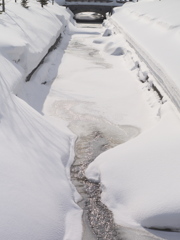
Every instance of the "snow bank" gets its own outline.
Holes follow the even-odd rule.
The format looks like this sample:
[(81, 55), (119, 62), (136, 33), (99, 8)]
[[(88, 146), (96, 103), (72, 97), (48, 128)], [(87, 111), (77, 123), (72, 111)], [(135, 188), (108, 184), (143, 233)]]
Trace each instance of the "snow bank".
[(180, 229), (180, 191), (178, 187), (178, 183), (180, 180), (179, 152), (180, 129), (179, 120), (168, 108), (166, 103), (162, 109), (164, 112), (160, 121), (156, 126), (140, 135), (134, 139), (102, 154), (90, 165), (86, 172), (87, 177), (95, 181), (101, 181), (103, 191), (102, 196), (102, 200), (113, 212), (117, 223), (124, 225), (140, 226), (158, 228), (162, 229), (166, 228), (170, 228), (174, 230)]
[(157, 1), (142, 1), (135, 3), (127, 3), (121, 8), (116, 8), (111, 18), (114, 23), (126, 36), (128, 40), (140, 54), (142, 59), (146, 62), (159, 84), (174, 103), (179, 110), (180, 105), (180, 83), (179, 79), (180, 71), (179, 67), (180, 45), (179, 37), (180, 27), (180, 21), (178, 9), (180, 8), (180, 2), (177, 0), (167, 0)]
[[(86, 176), (90, 179), (101, 183), (102, 189), (102, 201), (111, 209), (114, 214), (116, 223), (123, 225), (137, 227), (145, 227), (150, 228), (180, 230), (180, 191), (178, 185), (180, 178), (179, 174), (180, 170), (179, 159), (180, 152), (179, 145), (180, 127), (179, 116), (174, 107), (168, 99), (161, 107), (159, 112), (160, 120), (151, 128), (141, 133), (138, 137), (123, 144), (102, 154), (92, 163), (91, 163), (86, 171)], [(156, 80), (160, 79), (157, 74), (162, 73), (165, 81), (162, 84), (164, 91), (159, 87), (162, 94), (169, 93), (172, 89), (172, 94), (178, 93), (174, 97), (176, 103), (179, 92), (179, 73), (178, 60), (180, 56), (179, 35), (179, 26), (180, 20), (178, 16), (179, 1), (172, 1), (164, 0), (162, 1), (143, 1), (136, 3), (127, 3), (121, 8), (116, 8), (113, 15), (109, 20), (118, 29), (125, 35), (128, 40), (140, 53), (140, 59), (145, 61), (150, 70), (150, 74), (153, 73), (156, 78), (152, 78), (156, 86)], [(172, 234), (164, 239), (179, 239), (179, 233), (176, 238), (172, 238)]]
[(74, 202), (74, 190), (69, 180), (68, 165), (73, 161), (73, 152), (74, 136), (63, 124), (57, 129), (44, 119), (43, 117), (15, 95), (16, 91), (21, 83), (25, 78), (41, 60), (47, 52), (49, 48), (56, 40), (59, 34), (63, 32), (71, 17), (64, 8), (55, 5), (42, 8), (39, 3), (31, 2), (28, 9), (23, 8), (20, 4), (10, 3), (6, 4), (6, 13), (0, 14), (0, 30), (3, 34), (0, 39), (0, 61), (1, 65), (0, 76), (0, 141), (1, 148), (0, 155), (0, 186), (1, 190), (0, 207), (0, 239), (16, 240), (23, 239), (31, 240), (48, 239), (80, 239), (81, 235), (81, 211)]
[(23, 8), (20, 4), (8, 3), (6, 9), (6, 13), (1, 16), (1, 20), (0, 31), (4, 33), (0, 40), (0, 50), (3, 55), (8, 59), (17, 64), (24, 72), (25, 76), (31, 72), (38, 64), (46, 54), (51, 46), (54, 44), (58, 36), (63, 33), (64, 28), (67, 26), (67, 21), (70, 21), (71, 17), (64, 7), (60, 7), (57, 5), (48, 5), (47, 7), (41, 8), (40, 4), (35, 2), (31, 2), (28, 9)]

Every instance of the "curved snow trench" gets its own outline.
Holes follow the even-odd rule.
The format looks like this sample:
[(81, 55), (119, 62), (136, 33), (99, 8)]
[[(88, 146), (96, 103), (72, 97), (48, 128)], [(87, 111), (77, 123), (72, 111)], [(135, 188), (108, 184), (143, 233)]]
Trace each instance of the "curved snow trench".
[[(133, 126), (127, 125), (117, 125), (103, 117), (97, 110), (95, 105), (90, 101), (86, 100), (89, 93), (87, 90), (87, 96), (83, 96), (84, 99), (78, 99), (77, 93), (73, 95), (73, 91), (65, 84), (65, 92), (61, 93), (61, 97), (59, 99), (59, 94), (55, 93), (58, 97), (53, 104), (50, 111), (53, 116), (60, 117), (68, 122), (70, 130), (77, 135), (77, 140), (75, 146), (75, 160), (71, 168), (71, 178), (74, 185), (82, 198), (78, 203), (83, 210), (82, 222), (83, 224), (83, 233), (82, 240), (133, 240), (147, 240), (160, 239), (153, 236), (146, 231), (140, 231), (133, 229), (118, 226), (114, 221), (112, 212), (101, 202), (101, 187), (99, 183), (92, 182), (85, 177), (85, 171), (87, 167), (98, 155), (107, 150), (131, 139), (139, 134), (139, 129)], [(94, 68), (108, 69), (112, 66), (104, 60), (97, 50), (75, 39), (75, 41), (71, 41), (65, 53), (72, 56), (77, 55), (87, 60), (93, 61), (94, 66), (92, 68), (92, 72)], [(74, 73), (74, 80), (76, 77), (76, 73), (73, 65), (72, 69)], [(72, 95), (67, 97), (67, 92)], [(62, 78), (64, 73), (60, 71)], [(84, 67), (89, 69), (89, 65)], [(61, 83), (63, 89), (63, 79)], [(58, 91), (55, 87), (53, 91)], [(84, 75), (85, 79), (88, 76)], [(83, 76), (81, 72), (81, 77)]]
[[(62, 50), (60, 46), (57, 50), (57, 57), (52, 61), (53, 53), (45, 62), (31, 80), (22, 89), (20, 96), (22, 98), (38, 111), (42, 113), (51, 120), (53, 124), (58, 125), (58, 121), (64, 120), (69, 124), (69, 128), (78, 136), (75, 147), (75, 159), (74, 163), (71, 167), (71, 175), (73, 183), (82, 197), (82, 200), (78, 203), (84, 211), (83, 216), (83, 240), (91, 240), (95, 239), (102, 240), (147, 240), (160, 239), (153, 236), (146, 231), (140, 231), (128, 228), (117, 226), (114, 222), (112, 213), (101, 201), (101, 185), (87, 180), (84, 174), (86, 167), (101, 153), (138, 135), (139, 129), (129, 124), (119, 124), (113, 123), (124, 118), (130, 113), (131, 118), (131, 111), (127, 110), (129, 105), (123, 109), (123, 102), (119, 93), (119, 88), (122, 88), (119, 82), (112, 77), (112, 72), (116, 71), (114, 75), (118, 76), (120, 67), (118, 62), (115, 58), (115, 63), (118, 64), (116, 70), (112, 69), (111, 61), (106, 62), (100, 54), (98, 50), (94, 49), (92, 45), (84, 44), (84, 40), (83, 36), (87, 35), (90, 43), (94, 41), (94, 36), (98, 36), (99, 33), (91, 27), (91, 31), (85, 29), (79, 30), (74, 39), (70, 43), (62, 59)], [(128, 91), (128, 103), (131, 104), (131, 96), (134, 96), (133, 81), (129, 83), (132, 88), (123, 89), (122, 93)], [(120, 113), (116, 111), (120, 105), (124, 112)], [(47, 76), (41, 74), (46, 67)], [(126, 77), (126, 75), (121, 75), (121, 79)], [(116, 95), (112, 101), (112, 94)], [(57, 74), (55, 81), (53, 78)], [(138, 106), (138, 101), (134, 103)], [(116, 120), (111, 122), (111, 118)], [(48, 60), (52, 63), (47, 64)], [(114, 92), (111, 93), (113, 87)], [(108, 90), (111, 86), (111, 91)], [(133, 104), (135, 99), (132, 99)]]

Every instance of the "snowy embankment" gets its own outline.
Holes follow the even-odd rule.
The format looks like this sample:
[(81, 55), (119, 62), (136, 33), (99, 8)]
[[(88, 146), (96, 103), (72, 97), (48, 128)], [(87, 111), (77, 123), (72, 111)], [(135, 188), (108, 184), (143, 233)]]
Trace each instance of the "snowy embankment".
[(124, 5), (124, 7), (115, 9), (111, 19), (118, 28), (124, 32), (128, 41), (130, 42), (140, 55), (143, 60), (148, 66), (151, 72), (156, 77), (157, 83), (161, 86), (163, 90), (174, 103), (180, 112), (180, 78), (179, 80), (180, 72), (179, 64), (180, 56), (180, 19), (178, 10), (180, 7), (180, 2), (177, 0), (161, 0), (163, 1), (153, 0), (151, 1), (145, 0), (137, 3), (128, 3)]
[(74, 136), (64, 125), (60, 125), (58, 129), (53, 126), (38, 113), (27, 104), (16, 96), (18, 89), (27, 76), (38, 64), (54, 43), (59, 35), (63, 33), (64, 29), (70, 25), (71, 17), (66, 9), (55, 4), (54, 6), (49, 5), (43, 8), (36, 2), (30, 2), (28, 10), (24, 8), (18, 3), (8, 3), (6, 6), (6, 12), (0, 15), (0, 30), (1, 34), (0, 43), (0, 61), (1, 65), (0, 76), (0, 141), (1, 145), (0, 158), (0, 183), (1, 187), (0, 210), (1, 215), (0, 220), (0, 239), (16, 240), (23, 239), (29, 240), (50, 239), (80, 239), (81, 233), (81, 211), (78, 206), (74, 203), (74, 189), (71, 184), (69, 178), (69, 172), (68, 168), (73, 159), (73, 152)]
[[(148, 228), (180, 230), (180, 190), (179, 186), (180, 176), (180, 160), (179, 162), (180, 150), (179, 146), (180, 138), (180, 123), (179, 114), (165, 93), (165, 88), (161, 88), (154, 77), (151, 70), (157, 70), (153, 66), (156, 65), (159, 69), (159, 73), (163, 73), (160, 77), (166, 76), (171, 86), (177, 85), (177, 88), (173, 90), (179, 92), (180, 82), (178, 78), (179, 74), (178, 59), (180, 59), (179, 30), (180, 19), (178, 10), (179, 2), (174, 0), (172, 1), (165, 0), (161, 1), (144, 1), (136, 3), (126, 3), (124, 7), (115, 9), (114, 13), (109, 20), (110, 34), (113, 34), (115, 24), (115, 33), (119, 29), (131, 43), (135, 43), (134, 47), (140, 50), (140, 56), (136, 55), (131, 48), (126, 52), (125, 61), (127, 61), (127, 55), (130, 54), (130, 58), (133, 58), (136, 68), (132, 68), (133, 74), (137, 74), (141, 81), (150, 81), (147, 83), (141, 83), (152, 92), (151, 87), (153, 83), (165, 97), (159, 111), (159, 121), (155, 126), (143, 132), (139, 136), (100, 155), (90, 165), (86, 171), (86, 176), (95, 181), (100, 181), (103, 189), (102, 200), (113, 212), (115, 217), (115, 221), (119, 224), (137, 227), (143, 226)], [(170, 234), (156, 233), (157, 235), (165, 237), (165, 239), (180, 239), (179, 234)], [(149, 58), (153, 64), (150, 70), (142, 61), (142, 57), (150, 64)], [(156, 105), (150, 101), (152, 108)]]

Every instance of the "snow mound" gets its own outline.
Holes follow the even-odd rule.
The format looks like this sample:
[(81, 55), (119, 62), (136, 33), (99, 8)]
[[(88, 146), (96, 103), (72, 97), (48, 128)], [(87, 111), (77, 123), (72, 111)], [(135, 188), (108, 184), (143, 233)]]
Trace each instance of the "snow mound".
[[(102, 196), (102, 200), (113, 212), (117, 223), (123, 225), (142, 226), (150, 228), (180, 230), (180, 191), (176, 184), (180, 181), (179, 153), (179, 145), (178, 145), (180, 133), (179, 119), (170, 113), (165, 113), (161, 120), (156, 126), (132, 140), (106, 152), (102, 154), (92, 163), (90, 165), (86, 171), (86, 176), (94, 181), (101, 181), (103, 191)], [(169, 111), (165, 105), (163, 111)]]
[(125, 49), (124, 51), (123, 47), (120, 47), (118, 42), (113, 41), (109, 41), (106, 45), (105, 43), (104, 50), (105, 52), (115, 56), (119, 56), (124, 55)]
[(179, 110), (180, 108), (180, 83), (179, 79), (180, 71), (179, 65), (180, 47), (180, 43), (179, 39), (180, 35), (180, 21), (178, 9), (180, 8), (180, 1), (176, 0), (164, 0), (160, 1), (142, 1), (135, 3), (124, 4), (124, 6), (120, 8), (115, 8), (112, 16), (110, 19), (115, 25), (126, 37), (149, 67), (153, 75), (155, 76), (158, 83), (163, 90), (174, 103)]
[(117, 47), (112, 54), (112, 55), (119, 56), (124, 54), (124, 51), (122, 47)]
[(0, 29), (3, 34), (0, 40), (0, 60), (1, 64), (0, 77), (0, 141), (1, 145), (0, 158), (0, 166), (1, 172), (0, 177), (1, 187), (0, 210), (1, 215), (0, 222), (0, 239), (7, 240), (11, 239), (15, 240), (24, 239), (28, 240), (51, 239), (80, 239), (81, 235), (81, 211), (74, 201), (74, 189), (69, 180), (69, 166), (73, 159), (73, 148), (75, 137), (63, 124), (57, 129), (53, 126), (38, 113), (15, 95), (21, 83), (26, 77), (37, 65), (48, 51), (49, 47), (55, 42), (57, 37), (62, 34), (66, 26), (70, 22), (71, 16), (67, 13), (65, 9), (56, 5), (42, 8), (39, 3), (31, 2), (28, 9), (23, 8), (19, 3), (7, 3), (6, 8), (6, 13), (0, 15), (1, 22)]
[(112, 34), (112, 29), (106, 29), (103, 34), (103, 36), (111, 36)]
[[(134, 74), (135, 71), (139, 79), (145, 87), (148, 79), (150, 92), (151, 85), (155, 83), (159, 90), (167, 100), (158, 110), (159, 122), (153, 127), (143, 132), (136, 138), (105, 152), (96, 158), (94, 162), (90, 164), (86, 172), (86, 176), (93, 181), (100, 182), (102, 187), (102, 200), (114, 214), (116, 223), (121, 225), (130, 226), (136, 228), (144, 227), (165, 230), (180, 231), (180, 191), (178, 185), (180, 178), (179, 171), (180, 173), (179, 158), (180, 152), (178, 143), (180, 134), (179, 114), (170, 101), (171, 100), (179, 110), (180, 73), (179, 62), (180, 53), (179, 30), (180, 23), (179, 12), (180, 2), (177, 0), (148, 1), (148, 0), (135, 3), (128, 3), (120, 8), (115, 8), (112, 16), (108, 19), (107, 26), (118, 35), (124, 35), (132, 49), (127, 48), (123, 58)], [(104, 51), (111, 54), (119, 47), (113, 41), (106, 44)], [(165, 239), (180, 239), (178, 232), (176, 236), (170, 233), (166, 234), (164, 233)]]

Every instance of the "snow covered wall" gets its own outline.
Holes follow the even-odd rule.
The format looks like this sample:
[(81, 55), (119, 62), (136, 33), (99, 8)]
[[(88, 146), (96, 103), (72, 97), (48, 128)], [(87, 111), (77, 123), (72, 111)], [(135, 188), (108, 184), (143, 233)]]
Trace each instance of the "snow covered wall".
[(63, 125), (57, 129), (48, 122), (43, 117), (15, 95), (19, 87), (29, 73), (34, 69), (54, 43), (58, 37), (70, 23), (71, 17), (65, 8), (55, 5), (53, 6), (49, 5), (43, 8), (36, 2), (30, 2), (28, 10), (24, 8), (18, 3), (7, 3), (6, 8), (6, 12), (0, 15), (0, 33), (1, 31), (0, 43), (0, 153), (0, 239), (7, 240), (17, 240), (24, 239), (28, 240), (71, 239), (80, 239), (81, 233), (81, 211), (78, 206), (74, 203), (74, 189), (70, 183), (68, 166), (73, 159), (73, 154), (74, 135)]
[(180, 0), (144, 0), (136, 3), (127, 3), (121, 8), (115, 8), (111, 19), (117, 27), (125, 34), (127, 39), (133, 46), (141, 56), (143, 60), (148, 66), (155, 77), (157, 81), (156, 85), (159, 84), (163, 90), (174, 103), (180, 111), (180, 78), (179, 80), (180, 72), (179, 64), (180, 56), (180, 20), (179, 13), (176, 9), (180, 8)]

